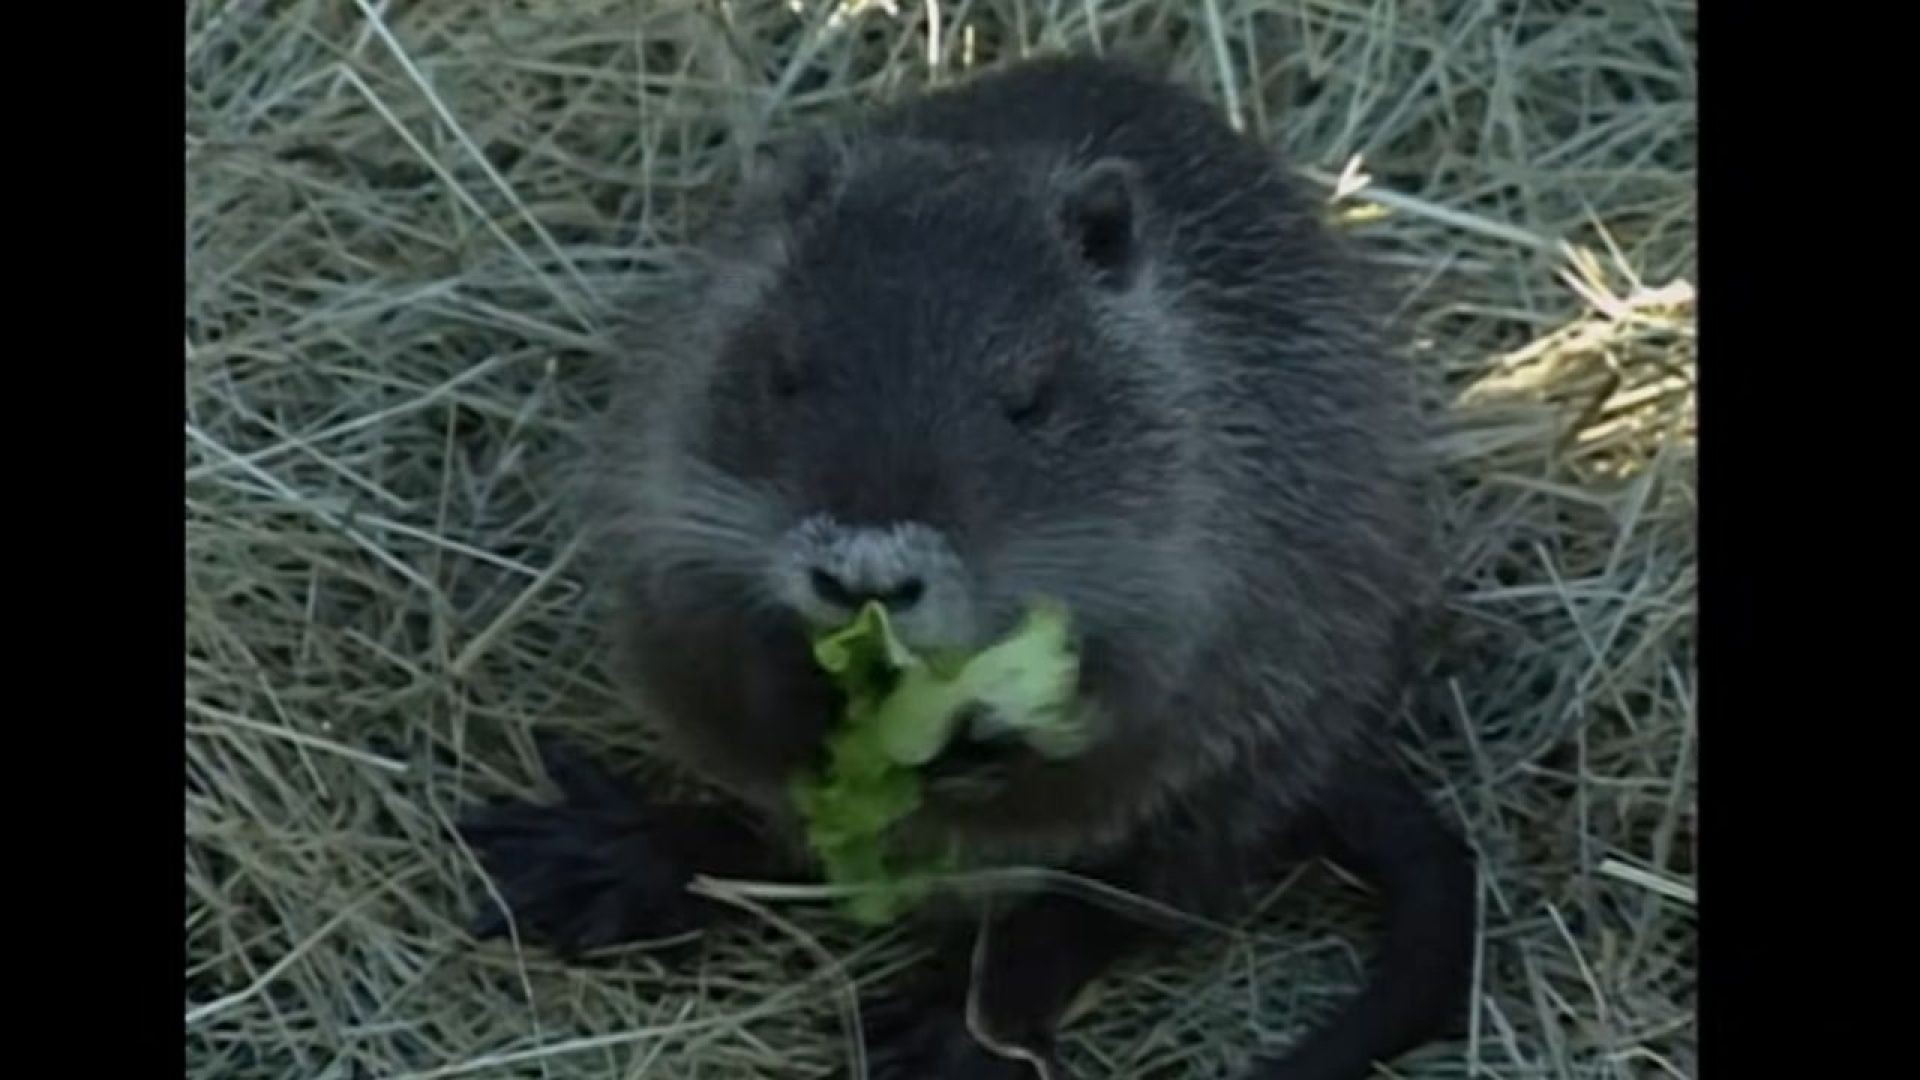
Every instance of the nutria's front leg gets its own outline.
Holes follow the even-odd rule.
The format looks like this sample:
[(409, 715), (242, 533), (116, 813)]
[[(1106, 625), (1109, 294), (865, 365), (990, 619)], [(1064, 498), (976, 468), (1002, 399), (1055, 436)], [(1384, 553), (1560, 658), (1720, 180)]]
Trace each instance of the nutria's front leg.
[(1471, 852), (1405, 778), (1388, 766), (1360, 770), (1346, 782), (1316, 815), (1331, 858), (1382, 887), (1386, 911), (1382, 941), (1367, 986), (1341, 1013), (1285, 1057), (1255, 1069), (1248, 1080), (1365, 1080), (1376, 1067), (1424, 1044), (1451, 1034), (1468, 1006), (1475, 935), (1476, 871)]
[[(983, 945), (978, 925), (954, 932), (936, 953), (932, 965), (913, 985), (862, 1010), (873, 1080), (1036, 1080), (1040, 1076), (1029, 1063), (988, 1050), (968, 1026), (966, 1011), (970, 989), (976, 995), (980, 1025), (995, 1042), (1021, 1048), (1052, 1067), (1055, 1028), (1083, 987), (1148, 938), (1152, 932), (1139, 923), (1067, 896), (1044, 895), (1020, 903), (986, 925)], [(982, 948), (978, 988), (973, 988), (975, 948)]]
[(506, 910), (488, 896), (472, 929), (481, 938), (504, 935), (511, 919), (520, 933), (543, 940), (564, 957), (631, 941), (668, 937), (704, 926), (722, 907), (687, 891), (696, 874), (730, 877), (766, 877), (781, 865), (772, 846), (729, 807), (693, 804), (649, 804), (633, 786), (569, 747), (544, 744), (540, 750), (548, 772), (563, 793), (560, 803), (546, 805), (521, 802), (495, 803), (464, 818), (457, 826), (498, 888)]

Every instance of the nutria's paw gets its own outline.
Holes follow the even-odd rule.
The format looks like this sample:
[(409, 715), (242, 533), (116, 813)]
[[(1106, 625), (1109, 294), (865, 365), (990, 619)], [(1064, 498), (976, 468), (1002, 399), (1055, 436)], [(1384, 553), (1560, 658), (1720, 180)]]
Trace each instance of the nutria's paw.
[(1049, 1046), (1033, 1045), (1027, 1047), (1046, 1062), (1047, 1075), (1024, 1061), (1001, 1056), (979, 1044), (968, 1027), (962, 1010), (909, 995), (862, 1007), (870, 1076), (875, 1080), (1061, 1080), (1065, 1076), (1056, 1065)]
[(693, 871), (664, 850), (668, 847), (653, 829), (638, 793), (627, 783), (576, 752), (561, 746), (542, 746), (542, 757), (564, 797), (559, 804), (497, 803), (470, 814), (457, 825), (462, 836), (474, 850), (507, 908), (487, 895), (471, 930), (480, 939), (505, 935), (510, 920), (520, 934), (540, 938), (565, 957), (634, 940), (668, 937), (700, 927), (708, 915), (707, 905), (685, 890)]

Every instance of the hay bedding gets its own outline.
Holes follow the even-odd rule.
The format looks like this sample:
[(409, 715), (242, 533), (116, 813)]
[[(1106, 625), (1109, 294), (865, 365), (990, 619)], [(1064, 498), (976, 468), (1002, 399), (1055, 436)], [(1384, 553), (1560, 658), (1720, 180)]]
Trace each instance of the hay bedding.
[[(1484, 936), (1471, 1036), (1400, 1063), (1399, 1077), (1691, 1077), (1694, 1073), (1693, 324), (1693, 10), (1670, 0), (1208, 0), (1187, 4), (975, 0), (958, 3), (613, 2), (437, 4), (231, 1), (188, 4), (188, 335), (187, 1055), (190, 1077), (793, 1077), (829, 1075), (849, 1053), (833, 1027), (838, 970), (881, 979), (912, 958), (899, 940), (859, 940), (813, 908), (781, 904), (694, 945), (694, 962), (668, 967), (643, 950), (591, 971), (464, 940), (460, 927), (475, 871), (447, 823), (473, 797), (536, 790), (529, 729), (561, 730), (649, 772), (644, 746), (615, 723), (595, 651), (595, 616), (553, 481), (595, 396), (603, 333), (627, 296), (648, 289), (715, 189), (738, 171), (743, 132), (833, 113), (1028, 48), (1144, 45), (1296, 156), (1350, 228), (1405, 281), (1416, 357), (1446, 382), (1455, 624), (1403, 735), (1410, 755), (1485, 856)], [(1081, 1077), (1225, 1076), (1253, 1050), (1279, 1048), (1352, 987), (1368, 940), (1365, 896), (1318, 869), (1282, 885), (1241, 935), (1126, 969), (1071, 1031), (1067, 1053)]]

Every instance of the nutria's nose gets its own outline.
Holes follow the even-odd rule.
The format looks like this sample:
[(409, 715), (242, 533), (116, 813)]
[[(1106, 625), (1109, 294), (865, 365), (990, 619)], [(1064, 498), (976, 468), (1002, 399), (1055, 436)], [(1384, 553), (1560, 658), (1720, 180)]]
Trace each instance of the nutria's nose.
[(877, 601), (891, 611), (898, 612), (911, 608), (921, 599), (926, 590), (924, 581), (917, 577), (911, 577), (879, 587), (867, 584), (856, 586), (817, 566), (810, 571), (809, 580), (816, 597), (824, 603), (851, 611), (856, 610), (871, 601)]

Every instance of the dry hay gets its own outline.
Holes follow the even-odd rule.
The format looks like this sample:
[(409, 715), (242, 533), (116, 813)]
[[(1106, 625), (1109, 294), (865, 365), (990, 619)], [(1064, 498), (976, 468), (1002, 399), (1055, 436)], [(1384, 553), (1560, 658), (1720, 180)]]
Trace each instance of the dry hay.
[[(1403, 1078), (1693, 1076), (1693, 323), (1693, 10), (1672, 0), (1205, 0), (1185, 5), (1004, 0), (926, 3), (627, 2), (432, 4), (232, 1), (188, 4), (188, 418), (187, 1051), (192, 1077), (790, 1077), (830, 1075), (846, 1058), (827, 947), (860, 979), (883, 977), (910, 957), (897, 940), (861, 941), (804, 906), (708, 936), (691, 964), (668, 967), (642, 951), (590, 970), (468, 942), (460, 929), (478, 875), (447, 822), (471, 798), (535, 789), (528, 731), (566, 729), (610, 756), (645, 749), (617, 723), (597, 662), (593, 615), (552, 481), (596, 392), (600, 333), (623, 298), (649, 288), (756, 133), (887, 97), (1023, 49), (1143, 46), (1294, 155), (1370, 250), (1404, 277), (1417, 360), (1445, 378), (1456, 623), (1404, 735), (1410, 754), (1485, 857), (1484, 929), (1471, 1038), (1400, 1062)], [(1241, 933), (1122, 971), (1070, 1031), (1066, 1048), (1079, 1077), (1212, 1077), (1287, 1042), (1353, 986), (1369, 937), (1365, 896), (1317, 870), (1285, 884)]]

